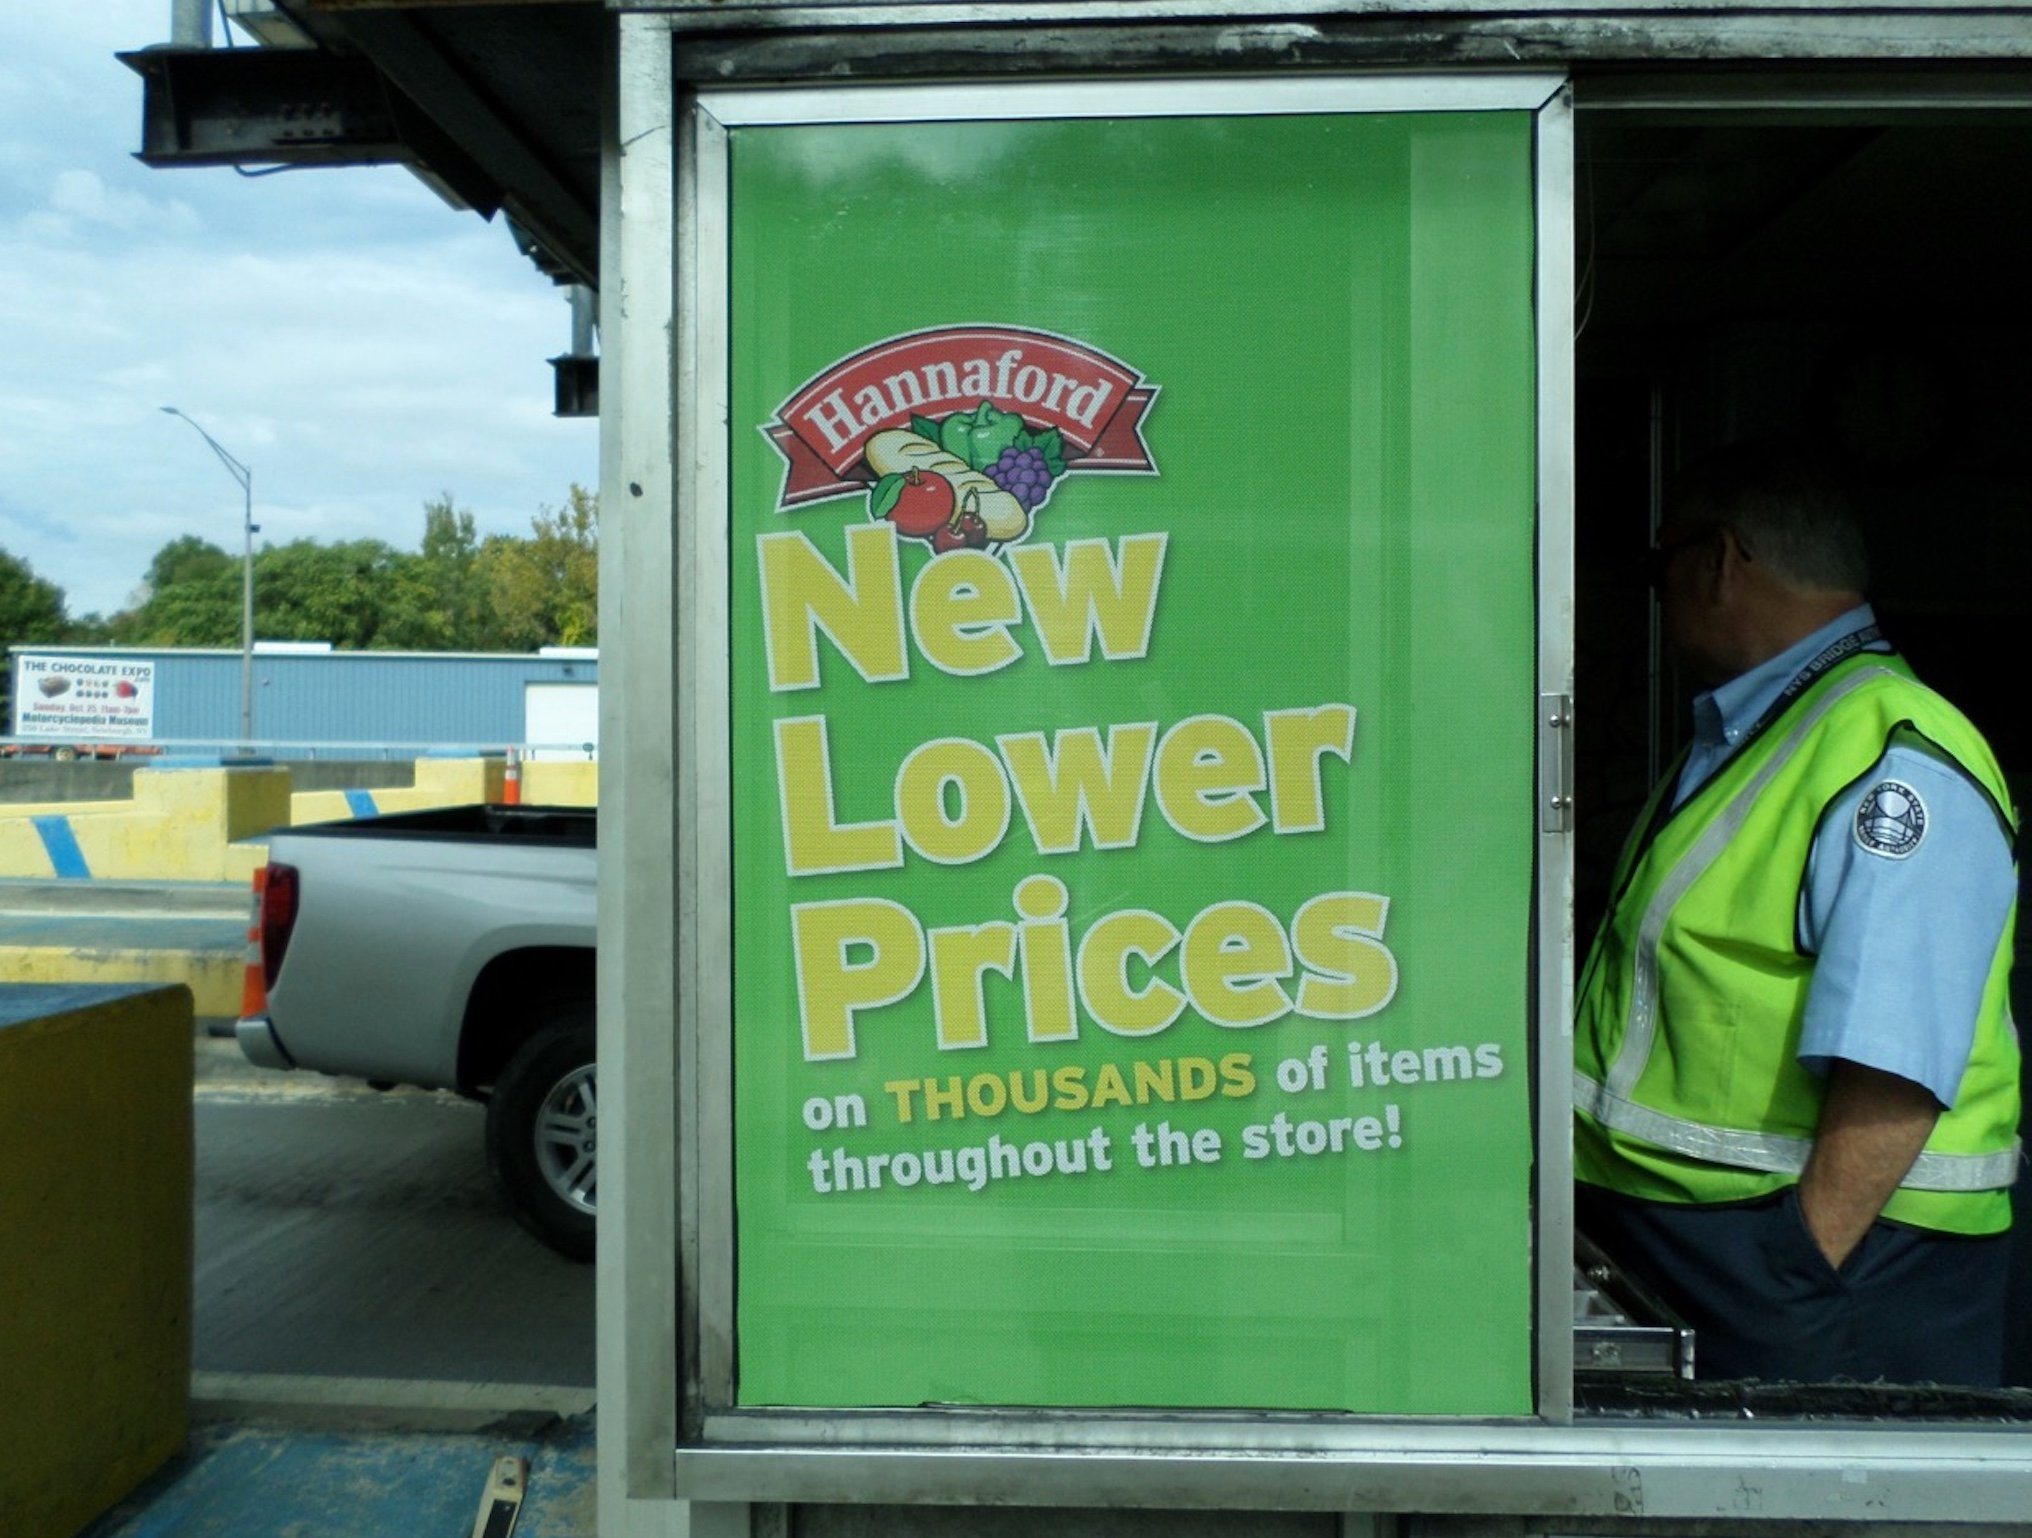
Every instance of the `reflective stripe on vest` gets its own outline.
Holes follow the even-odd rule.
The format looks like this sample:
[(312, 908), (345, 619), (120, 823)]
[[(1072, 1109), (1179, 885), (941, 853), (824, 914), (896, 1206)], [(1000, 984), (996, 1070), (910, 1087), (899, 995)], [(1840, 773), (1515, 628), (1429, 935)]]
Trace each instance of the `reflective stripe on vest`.
[[(1773, 1173), (1797, 1175), (1803, 1171), (1814, 1142), (1810, 1139), (1720, 1127), (1669, 1115), (1620, 1098), (1607, 1087), (1576, 1071), (1573, 1077), (1574, 1106), (1607, 1127), (1669, 1151), (1715, 1164)], [(1987, 1154), (1961, 1155), (1921, 1152), (1900, 1184), (1905, 1189), (1947, 1192), (1985, 1191), (2013, 1185), (2019, 1172), (2020, 1146), (2015, 1138), (2010, 1148)]]
[[(1671, 1153), (1724, 1167), (1795, 1176), (1802, 1172), (1812, 1148), (1812, 1138), (1705, 1123), (1639, 1104), (1633, 1097), (1649, 1065), (1657, 1039), (1661, 1000), (1658, 949), (1678, 905), (1729, 849), (1751, 815), (1761, 794), (1787, 767), (1831, 710), (1854, 692), (1880, 679), (1904, 680), (1895, 669), (1867, 665), (1837, 681), (1803, 711), (1752, 776), (1657, 883), (1630, 945), (1631, 984), (1623, 1036), (1600, 1081), (1578, 1068), (1573, 1073), (1574, 1107), (1607, 1129)], [(1899, 1187), (1906, 1190), (1962, 1193), (2000, 1190), (2016, 1183), (2021, 1147), (2015, 1137), (2008, 1148), (1977, 1154), (1920, 1153)]]
[(1673, 909), (1701, 876), (1720, 858), (1747, 819), (1760, 793), (1782, 771), (1827, 713), (1857, 688), (1878, 678), (1899, 676), (1887, 668), (1871, 667), (1858, 670), (1829, 689), (1798, 720), (1759, 771), (1704, 832), (1692, 850), (1660, 882), (1640, 926), (1633, 955), (1634, 979), (1627, 1028), (1615, 1062), (1608, 1067), (1606, 1090), (1619, 1101), (1631, 1095), (1646, 1068), (1656, 1038), (1659, 995), (1657, 948)]

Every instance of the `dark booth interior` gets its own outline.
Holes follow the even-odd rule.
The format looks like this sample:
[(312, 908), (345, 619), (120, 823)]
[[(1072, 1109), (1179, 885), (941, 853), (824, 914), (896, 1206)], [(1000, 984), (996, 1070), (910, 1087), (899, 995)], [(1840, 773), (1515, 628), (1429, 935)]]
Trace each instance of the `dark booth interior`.
[[(1709, 448), (1772, 436), (1801, 436), (1827, 446), (1852, 472), (1875, 571), (1873, 598), (1885, 628), (1923, 677), (1969, 713), (1996, 749), (2022, 807), (2032, 778), (2032, 743), (2019, 658), (2032, 583), (2032, 121), (1981, 110), (1759, 114), (1589, 111), (1582, 82), (1575, 189), (1577, 296), (1577, 934), (1583, 947), (1604, 907), (1614, 855), (1648, 787), (1684, 738), (1689, 690), (1660, 656), (1655, 611), (1642, 574), (1662, 477)], [(2008, 1383), (2032, 1386), (2032, 1192), (2020, 1181)], [(2024, 1020), (2032, 990), (2021, 927), (2013, 1013)]]

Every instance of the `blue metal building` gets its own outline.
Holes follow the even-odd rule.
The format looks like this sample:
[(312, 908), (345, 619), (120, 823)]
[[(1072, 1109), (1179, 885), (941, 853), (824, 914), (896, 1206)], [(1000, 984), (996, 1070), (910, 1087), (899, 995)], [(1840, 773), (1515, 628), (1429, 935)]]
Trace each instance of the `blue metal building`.
[[(598, 656), (592, 649), (556, 649), (555, 654), (361, 652), (257, 646), (253, 660), (253, 746), (277, 756), (341, 756), (353, 744), (357, 756), (467, 747), (493, 751), (531, 740), (532, 693), (574, 685), (597, 686)], [(153, 722), (147, 741), (171, 748), (241, 743), (242, 653), (236, 649), (11, 646), (9, 675), (19, 676), (13, 660), (20, 655), (101, 660), (126, 659), (153, 664)], [(22, 707), (18, 689), (10, 732), (15, 731)]]

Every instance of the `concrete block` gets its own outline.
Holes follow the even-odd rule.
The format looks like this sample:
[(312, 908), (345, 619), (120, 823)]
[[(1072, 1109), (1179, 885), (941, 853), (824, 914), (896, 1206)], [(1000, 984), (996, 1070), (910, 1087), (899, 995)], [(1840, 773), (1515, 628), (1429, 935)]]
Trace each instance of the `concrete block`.
[[(12, 934), (0, 942), (0, 975), (17, 984), (109, 984), (165, 986), (180, 985), (189, 991), (196, 1014), (209, 1017), (237, 1016), (243, 991), (245, 920), (231, 925), (235, 933), (227, 941), (209, 932), (187, 938), (164, 934), (153, 944), (137, 944), (129, 937), (109, 937), (108, 943), (78, 942), (70, 936), (51, 944), (21, 943)], [(184, 924), (186, 930), (217, 930), (218, 924)], [(158, 932), (175, 926), (155, 925)]]
[(569, 761), (540, 760), (522, 764), (522, 799), (526, 804), (585, 807), (596, 806), (598, 801), (598, 765), (596, 761), (577, 760)]
[[(260, 847), (242, 842), (285, 823), (289, 815), (289, 771), (278, 767), (149, 769), (135, 772), (135, 799), (125, 803), (72, 803), (53, 813), (16, 812), (0, 821), (0, 875), (54, 875), (66, 879), (235, 881), (247, 879), (266, 856)], [(43, 848), (40, 862), (26, 839), (31, 833)]]
[(187, 1429), (192, 1306), (193, 1020), (186, 990), (15, 985), (0, 987), (0, 1253), (0, 1296), (8, 1299), (8, 1320), (0, 1344), (0, 1528), (11, 1538), (67, 1538), (124, 1496), (183, 1445)]
[(135, 777), (135, 805), (137, 813), (153, 813), (195, 826), (219, 826), (227, 843), (253, 837), (285, 824), (290, 814), (291, 779), (288, 769), (270, 764), (259, 767), (199, 768), (180, 770), (139, 770)]
[[(358, 801), (356, 794), (338, 790), (303, 791), (292, 795), (289, 825), (295, 827), (327, 822), (348, 820), (356, 816), (372, 814)], [(405, 793), (400, 790), (379, 790), (364, 793), (370, 798), (373, 812), (394, 809), (387, 799)]]
[[(417, 759), (412, 784), (341, 787), (292, 793), (295, 770), (273, 763), (144, 768), (133, 772), (134, 798), (126, 801), (16, 803), (0, 808), (0, 879), (246, 881), (267, 856), (258, 839), (274, 829), (371, 815), (502, 801), (506, 771), (501, 756)], [(582, 761), (541, 761), (522, 765), (522, 799), (525, 803), (576, 806), (597, 805), (597, 763)]]
[(53, 878), (56, 874), (54, 864), (34, 818), (10, 815), (0, 819), (0, 876), (19, 878)]
[(428, 805), (457, 805), (498, 801), (501, 797), (505, 765), (500, 757), (444, 760), (426, 758), (417, 760), (415, 787), (417, 794), (441, 797)]
[[(502, 794), (504, 763), (499, 757), (450, 759), (420, 758), (415, 762), (415, 781), (411, 788), (385, 788), (372, 791), (376, 811), (399, 812), (500, 801)], [(319, 810), (328, 810), (330, 802), (318, 803)], [(350, 810), (335, 815), (361, 815), (356, 811)]]

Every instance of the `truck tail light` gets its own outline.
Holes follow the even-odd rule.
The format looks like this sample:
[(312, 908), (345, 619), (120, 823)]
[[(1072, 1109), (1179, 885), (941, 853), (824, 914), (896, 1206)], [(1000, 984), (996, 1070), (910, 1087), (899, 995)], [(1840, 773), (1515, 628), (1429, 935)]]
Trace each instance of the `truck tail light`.
[(267, 1008), (266, 985), (262, 952), (262, 914), (269, 871), (265, 866), (256, 868), (252, 874), (252, 900), (244, 955), (242, 996), (239, 1011), (241, 1021), (264, 1016)]
[(266, 988), (274, 985), (282, 966), (298, 912), (300, 881), (298, 868), (284, 863), (271, 862), (266, 868), (266, 882), (257, 887), (259, 908), (263, 978)]

